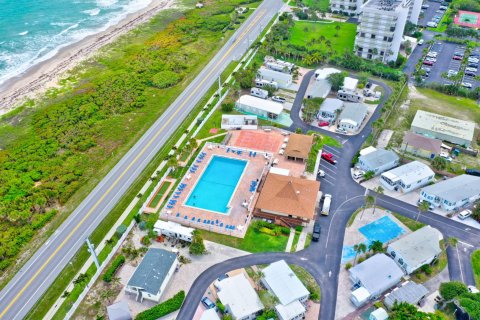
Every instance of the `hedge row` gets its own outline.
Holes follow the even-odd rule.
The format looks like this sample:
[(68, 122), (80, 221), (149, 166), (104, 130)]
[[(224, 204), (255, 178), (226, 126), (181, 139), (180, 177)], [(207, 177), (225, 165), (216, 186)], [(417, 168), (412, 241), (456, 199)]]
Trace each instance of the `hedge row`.
[(138, 314), (135, 318), (135, 320), (155, 320), (173, 312), (180, 308), (185, 298), (185, 292), (182, 290), (172, 297), (164, 302), (153, 307)]
[(107, 270), (103, 276), (103, 280), (106, 282), (111, 282), (113, 277), (118, 269), (119, 268), (124, 264), (125, 260), (125, 256), (121, 255), (120, 255), (116, 257), (112, 264)]

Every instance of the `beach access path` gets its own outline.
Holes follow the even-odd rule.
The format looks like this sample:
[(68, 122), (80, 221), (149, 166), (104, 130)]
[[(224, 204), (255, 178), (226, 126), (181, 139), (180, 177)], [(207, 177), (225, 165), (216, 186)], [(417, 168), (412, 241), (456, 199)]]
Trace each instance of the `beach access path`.
[(233, 59), (241, 57), (245, 53), (249, 46), (260, 34), (274, 16), (284, 4), (281, 0), (265, 0), (241, 26), (185, 90), (96, 187), (70, 216), (35, 254), (0, 293), (0, 319), (14, 320), (23, 318), (31, 308), (41, 297), (60, 272), (83, 244), (86, 238), (95, 229), (123, 195), (173, 133), (215, 82), (220, 74)]

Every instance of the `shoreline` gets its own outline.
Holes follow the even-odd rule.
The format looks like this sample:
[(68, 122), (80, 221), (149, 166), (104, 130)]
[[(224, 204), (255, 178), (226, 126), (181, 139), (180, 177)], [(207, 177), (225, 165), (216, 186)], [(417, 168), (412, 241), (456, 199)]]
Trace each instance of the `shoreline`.
[(17, 108), (28, 99), (38, 98), (48, 89), (57, 86), (59, 81), (65, 73), (69, 71), (82, 62), (91, 58), (104, 46), (111, 43), (121, 36), (151, 19), (158, 13), (163, 10), (173, 8), (176, 0), (152, 0), (148, 6), (134, 13), (129, 14), (117, 24), (112, 26), (101, 32), (88, 36), (77, 42), (66, 46), (60, 49), (54, 56), (31, 67), (21, 74), (6, 81), (0, 87), (0, 116), (5, 114)]

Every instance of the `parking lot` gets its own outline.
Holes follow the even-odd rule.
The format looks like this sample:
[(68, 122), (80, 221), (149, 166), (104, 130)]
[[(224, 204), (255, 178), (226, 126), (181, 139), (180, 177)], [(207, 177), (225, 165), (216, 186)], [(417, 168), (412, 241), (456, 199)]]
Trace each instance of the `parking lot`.
[[(438, 83), (446, 85), (457, 84), (473, 89), (480, 86), (480, 82), (475, 79), (475, 76), (480, 75), (478, 68), (478, 59), (480, 59), (480, 48), (474, 49), (467, 57), (466, 47), (463, 45), (445, 42), (440, 42), (438, 41), (433, 44), (424, 58), (423, 63), (421, 68), (426, 72), (422, 77), (423, 81), (427, 83)], [(465, 73), (462, 78), (452, 79), (448, 79), (441, 75), (446, 74), (453, 77), (460, 73), (460, 74)]]
[[(335, 184), (336, 180), (336, 165), (330, 163), (324, 159), (320, 160), (319, 170), (322, 170), (325, 174), (325, 176), (321, 178), (318, 177), (320, 182), (322, 183), (326, 183), (332, 186)], [(322, 152), (328, 153), (332, 154), (332, 159), (336, 160), (337, 161), (341, 158), (342, 152), (344, 150), (341, 149), (324, 145), (323, 148)]]
[(418, 24), (420, 26), (427, 27), (428, 22), (433, 22), (438, 21), (437, 23), (441, 20), (446, 10), (440, 10), (441, 5), (442, 6), (448, 6), (448, 3), (443, 3), (435, 1), (425, 1), (422, 6), (421, 16), (420, 16)]

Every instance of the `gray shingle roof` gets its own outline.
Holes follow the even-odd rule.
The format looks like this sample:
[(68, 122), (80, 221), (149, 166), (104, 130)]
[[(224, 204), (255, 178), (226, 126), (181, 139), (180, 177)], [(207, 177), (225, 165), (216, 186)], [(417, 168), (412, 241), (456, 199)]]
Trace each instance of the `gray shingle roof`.
[(469, 175), (464, 174), (459, 176), (442, 181), (433, 185), (427, 186), (421, 190), (428, 194), (437, 196), (441, 199), (454, 203), (461, 200), (480, 194), (480, 177)]
[(360, 158), (361, 161), (371, 168), (377, 168), (394, 161), (398, 161), (399, 159), (398, 155), (394, 152), (390, 150), (381, 149), (377, 149), (377, 150), (362, 156)]
[(367, 113), (367, 106), (361, 103), (351, 103), (345, 102), (344, 104), (344, 108), (339, 117), (339, 120), (351, 120), (359, 124), (362, 122), (365, 117)]
[(176, 258), (176, 254), (162, 249), (150, 248), (145, 255), (143, 259), (128, 282), (128, 286), (142, 288), (147, 292), (155, 295), (158, 294), (160, 288), (164, 280)]
[(422, 285), (414, 282), (409, 281), (399, 288), (394, 289), (392, 292), (385, 296), (384, 303), (388, 309), (392, 308), (395, 302), (399, 303), (404, 302), (415, 305), (426, 295), (430, 292)]
[(334, 113), (337, 111), (335, 110), (340, 110), (342, 109), (344, 104), (342, 100), (334, 98), (326, 98), (323, 102), (320, 107), (320, 111), (322, 111)]

